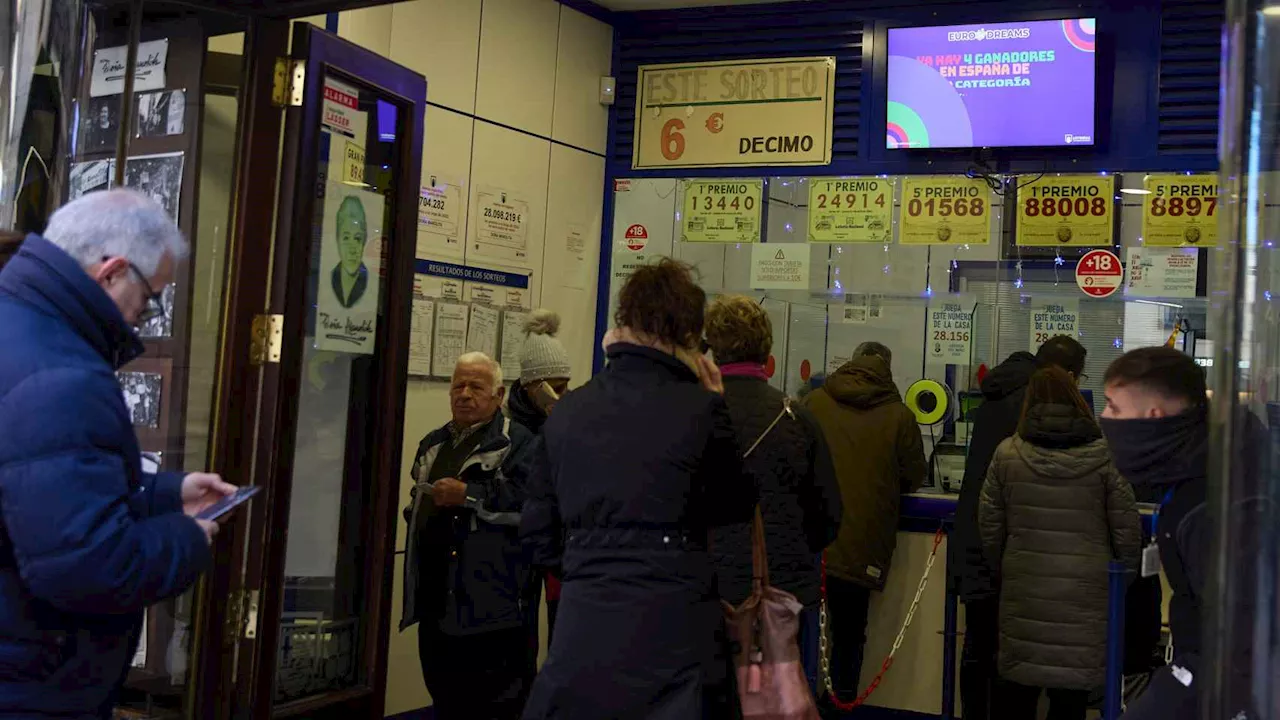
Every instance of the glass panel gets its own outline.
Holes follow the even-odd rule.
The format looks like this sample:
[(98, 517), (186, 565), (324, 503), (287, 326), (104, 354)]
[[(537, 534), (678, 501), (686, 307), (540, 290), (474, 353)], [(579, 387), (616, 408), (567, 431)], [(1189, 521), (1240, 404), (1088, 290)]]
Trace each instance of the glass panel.
[[(212, 27), (235, 29), (224, 15), (213, 24), (183, 8), (149, 2), (142, 25), (140, 57), (160, 51), (164, 69), (162, 77), (138, 81), (131, 116), (119, 90), (96, 98), (92, 77), (81, 82), (81, 117), (68, 195), (100, 189), (84, 183), (83, 162), (102, 162), (114, 170), (119, 125), (132, 116), (124, 185), (146, 192), (168, 209), (191, 241), (191, 256), (177, 267), (174, 282), (162, 290), (165, 313), (140, 328), (147, 353), (117, 373), (144, 456), (144, 469), (187, 472), (208, 470), (212, 451), (210, 435), (222, 325), (223, 292), (229, 275), (226, 263), (239, 103), (235, 87), (201, 87), (202, 72), (214, 66), (239, 66), (239, 53), (213, 52), (205, 33)], [(115, 716), (129, 718), (181, 718), (194, 677), (192, 657), (197, 601), (194, 590), (149, 608), (139, 646), (131, 665)], [(124, 12), (92, 12), (91, 47), (98, 50), (125, 47), (129, 21)]]
[(369, 399), (383, 350), (378, 331), (386, 306), (387, 218), (392, 217), (392, 191), (397, 173), (396, 108), (354, 84), (331, 76), (326, 78), (323, 123), (319, 141), (313, 241), (309, 255), (307, 330), (302, 365), (293, 473), (275, 697), (278, 703), (351, 686), (361, 681), (362, 617), (366, 571), (363, 565), (370, 487)]

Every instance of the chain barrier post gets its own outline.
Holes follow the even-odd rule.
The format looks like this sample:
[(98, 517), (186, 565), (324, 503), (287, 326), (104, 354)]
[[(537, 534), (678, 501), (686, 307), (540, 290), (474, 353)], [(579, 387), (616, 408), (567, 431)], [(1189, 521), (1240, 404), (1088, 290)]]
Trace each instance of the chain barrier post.
[[(958, 633), (958, 595), (948, 586), (944, 601), (943, 656), (942, 671), (942, 695), (941, 720), (952, 720), (955, 716), (955, 692), (957, 639)], [(947, 571), (948, 585), (950, 576), (949, 565)]]
[(1109, 580), (1108, 621), (1106, 655), (1106, 679), (1103, 712), (1103, 720), (1118, 720), (1122, 712), (1124, 656), (1125, 612), (1125, 596), (1128, 579), (1128, 571), (1122, 563), (1111, 561), (1108, 568)]

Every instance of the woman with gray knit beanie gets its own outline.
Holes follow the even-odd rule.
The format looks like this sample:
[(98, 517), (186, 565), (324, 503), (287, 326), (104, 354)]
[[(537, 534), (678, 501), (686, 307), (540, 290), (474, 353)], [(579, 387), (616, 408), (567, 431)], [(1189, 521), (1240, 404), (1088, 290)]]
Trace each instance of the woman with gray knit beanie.
[[(560, 325), (560, 316), (552, 310), (538, 309), (530, 315), (524, 326), (525, 342), (520, 355), (521, 371), (508, 396), (508, 415), (514, 421), (523, 425), (535, 435), (540, 435), (542, 427), (555, 404), (568, 390), (571, 374), (571, 367), (568, 353), (556, 336)], [(538, 648), (538, 610), (542, 588), (545, 581), (547, 603), (548, 645), (554, 626), (560, 591), (559, 580), (553, 575), (547, 572), (544, 577), (536, 577), (529, 585), (529, 595), (526, 599), (526, 607), (530, 608), (529, 626), (531, 630), (532, 652), (536, 655)]]

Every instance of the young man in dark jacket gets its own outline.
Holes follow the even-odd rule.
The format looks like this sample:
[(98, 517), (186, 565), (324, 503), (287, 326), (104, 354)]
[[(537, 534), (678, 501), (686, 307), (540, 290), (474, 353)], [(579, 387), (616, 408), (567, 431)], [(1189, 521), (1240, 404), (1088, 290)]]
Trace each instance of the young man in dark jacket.
[(30, 236), (0, 274), (0, 447), (0, 718), (108, 718), (141, 633), (144, 608), (186, 591), (210, 562), (209, 543), (218, 526), (192, 517), (234, 489), (212, 474), (144, 473), (137, 437), (114, 372), (144, 351), (134, 327), (162, 310), (157, 291), (171, 281), (174, 265), (187, 253), (187, 243), (162, 207), (133, 190), (92, 193), (59, 209), (51, 218), (44, 237)]
[(405, 561), (402, 630), (419, 623), (419, 652), (425, 682), (440, 720), (471, 719), (512, 720), (519, 717), (532, 682), (535, 658), (528, 651), (529, 628), (524, 603), (530, 575), (518, 535), (533, 438), (528, 429), (504, 416), (500, 408), (505, 393), (500, 366), (482, 353), (470, 353), (459, 358), (450, 387), (452, 422), (423, 438), (412, 471), (413, 503), (405, 512), (409, 525)]
[(901, 495), (918, 490), (925, 482), (927, 469), (921, 434), (915, 417), (902, 400), (890, 370), (891, 352), (885, 345), (868, 342), (858, 347), (852, 359), (829, 377), (823, 387), (810, 393), (804, 401), (819, 423), (832, 455), (843, 502), (843, 517), (836, 541), (826, 550), (828, 604), (832, 649), (831, 677), (836, 692), (845, 700), (857, 693), (863, 657), (871, 592), (883, 590), (896, 544)]
[(981, 387), (984, 402), (971, 414), (972, 431), (954, 527), (948, 541), (950, 580), (965, 606), (965, 630), (961, 664), (961, 698), (965, 717), (978, 720), (990, 719), (992, 690), (997, 677), (996, 658), (998, 646), (997, 620), (999, 607), (997, 582), (990, 562), (985, 558), (977, 528), (978, 502), (990, 463), (998, 446), (1015, 433), (1021, 416), (1026, 386), (1037, 367), (1055, 366), (1065, 370), (1078, 380), (1082, 375), (1087, 352), (1079, 342), (1068, 336), (1056, 336), (1045, 342), (1035, 355), (1024, 351), (1014, 353), (984, 378)]
[[(1175, 653), (1173, 662), (1155, 675), (1145, 693), (1127, 708), (1126, 720), (1192, 720), (1200, 717), (1199, 700), (1210, 675), (1224, 675), (1213, 717), (1247, 720), (1254, 717), (1249, 701), (1254, 598), (1250, 588), (1238, 588), (1237, 606), (1219, 611), (1220, 615), (1234, 617), (1223, 668), (1210, 668), (1203, 663), (1205, 632), (1209, 607), (1208, 590), (1213, 529), (1207, 508), (1209, 439), (1209, 407), (1203, 370), (1188, 356), (1172, 348), (1154, 347), (1131, 351), (1112, 363), (1105, 376), (1106, 405), (1101, 421), (1116, 467), (1133, 485), (1154, 488), (1161, 497), (1156, 529), (1159, 564), (1172, 589), (1168, 613)], [(1260, 556), (1250, 546), (1259, 528), (1249, 521), (1264, 505), (1248, 497), (1231, 512), (1239, 523), (1232, 535), (1241, 540), (1231, 554), (1250, 563)], [(1268, 442), (1261, 437), (1257, 443), (1245, 442), (1234, 453), (1243, 459)], [(1247, 415), (1236, 434), (1249, 437), (1258, 431)], [(1155, 571), (1150, 557), (1144, 557), (1144, 575)], [(1242, 476), (1256, 475), (1256, 469), (1246, 468)], [(1246, 566), (1239, 574), (1249, 575), (1254, 571)]]

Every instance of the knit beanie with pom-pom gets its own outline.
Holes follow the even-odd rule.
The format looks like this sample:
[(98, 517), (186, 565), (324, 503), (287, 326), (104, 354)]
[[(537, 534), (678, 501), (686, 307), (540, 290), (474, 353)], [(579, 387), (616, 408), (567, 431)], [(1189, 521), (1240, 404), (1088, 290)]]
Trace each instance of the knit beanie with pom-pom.
[(552, 310), (538, 309), (531, 314), (524, 327), (526, 338), (520, 357), (521, 369), (520, 378), (521, 384), (527, 386), (548, 379), (568, 379), (572, 375), (569, 355), (561, 343), (555, 336), (559, 329), (560, 323), (560, 316)]

